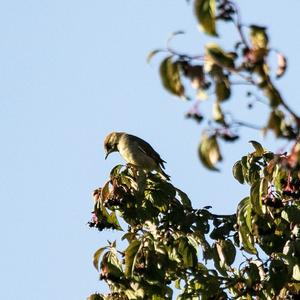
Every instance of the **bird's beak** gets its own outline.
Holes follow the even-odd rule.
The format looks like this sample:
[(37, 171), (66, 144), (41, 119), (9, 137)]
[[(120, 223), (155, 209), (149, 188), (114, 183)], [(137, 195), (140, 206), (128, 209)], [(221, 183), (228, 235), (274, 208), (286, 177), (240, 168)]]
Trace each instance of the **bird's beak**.
[(111, 153), (115, 150), (111, 149), (107, 151), (105, 156), (105, 160), (106, 160), (110, 153)]

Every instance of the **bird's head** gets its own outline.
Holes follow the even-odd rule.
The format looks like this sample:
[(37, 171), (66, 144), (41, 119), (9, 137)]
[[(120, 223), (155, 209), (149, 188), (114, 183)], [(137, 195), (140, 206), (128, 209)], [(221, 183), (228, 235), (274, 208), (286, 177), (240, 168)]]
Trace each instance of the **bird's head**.
[(105, 154), (105, 159), (107, 158), (109, 154), (113, 152), (118, 151), (118, 148), (117, 148), (119, 141), (120, 137), (122, 133), (117, 132), (113, 132), (109, 134), (108, 134), (105, 139), (104, 142), (104, 147), (106, 155)]

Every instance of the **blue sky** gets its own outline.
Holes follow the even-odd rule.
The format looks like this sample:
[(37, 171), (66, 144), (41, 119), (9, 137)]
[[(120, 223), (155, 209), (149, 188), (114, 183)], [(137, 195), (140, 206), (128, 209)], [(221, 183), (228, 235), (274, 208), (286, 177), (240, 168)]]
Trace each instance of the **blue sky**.
[[(107, 133), (118, 130), (126, 131), (137, 135), (150, 142), (167, 162), (167, 173), (172, 176), (173, 183), (188, 193), (196, 208), (211, 204), (216, 212), (231, 213), (248, 189), (234, 181), (231, 174), (231, 165), (252, 148), (246, 142), (251, 139), (263, 140), (256, 132), (245, 130), (243, 139), (234, 145), (224, 147), (225, 160), (222, 174), (210, 173), (199, 164), (196, 151), (201, 129), (193, 122), (184, 119), (184, 113), (191, 105), (174, 98), (162, 89), (157, 70), (159, 59), (154, 59), (150, 66), (146, 62), (147, 53), (154, 48), (162, 47), (169, 34), (177, 30), (184, 30), (188, 33), (173, 45), (197, 54), (208, 40), (197, 30), (191, 7), (183, 0), (118, 0), (112, 1), (90, 0), (86, 1), (72, 0), (11, 0), (0, 2), (0, 125), (1, 147), (0, 196), (1, 201), (0, 224), (1, 245), (0, 266), (1, 298), (12, 300), (85, 299), (91, 292), (104, 290), (92, 265), (92, 256), (95, 250), (114, 236), (111, 232), (99, 233), (86, 227), (93, 207), (91, 193), (106, 180), (111, 168), (122, 161), (118, 154), (111, 155), (108, 161), (104, 161), (102, 141)], [(287, 100), (298, 112), (298, 91), (300, 40), (291, 34), (299, 27), (298, 16), (300, 5), (298, 0), (282, 1), (254, 1), (240, 1), (245, 22), (268, 25), (272, 45), (282, 50), (288, 57), (290, 66), (286, 76), (277, 83)], [(221, 27), (221, 35), (225, 37), (228, 46), (235, 37), (234, 32)], [(231, 107), (244, 103), (243, 94), (236, 92)], [(264, 142), (275, 152), (281, 144), (274, 144), (269, 136)], [(260, 118), (260, 111), (253, 118)]]

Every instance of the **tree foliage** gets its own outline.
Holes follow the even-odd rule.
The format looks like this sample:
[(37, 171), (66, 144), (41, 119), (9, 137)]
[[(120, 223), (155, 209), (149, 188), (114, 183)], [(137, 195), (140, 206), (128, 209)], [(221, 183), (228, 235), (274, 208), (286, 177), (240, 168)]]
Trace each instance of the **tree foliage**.
[[(111, 172), (108, 181), (100, 188), (94, 191), (95, 206), (90, 226), (99, 229), (125, 230), (121, 242), (112, 241), (95, 252), (93, 262), (100, 275), (100, 279), (107, 283), (111, 291), (108, 295), (96, 294), (90, 295), (89, 300), (112, 299), (172, 299), (175, 293), (178, 299), (296, 299), (300, 288), (300, 118), (288, 106), (275, 85), (275, 81), (283, 76), (287, 65), (285, 56), (270, 46), (266, 28), (256, 25), (242, 26), (239, 10), (233, 1), (221, 0), (194, 0), (193, 8), (201, 30), (212, 36), (218, 36), (218, 23), (223, 22), (232, 23), (239, 34), (239, 40), (229, 50), (225, 50), (215, 43), (208, 43), (202, 54), (196, 56), (180, 53), (167, 45), (166, 49), (155, 50), (150, 53), (148, 59), (159, 53), (166, 53), (159, 67), (162, 84), (167, 91), (178, 97), (201, 104), (197, 98), (212, 102), (212, 119), (195, 111), (187, 115), (201, 123), (207, 121), (199, 147), (199, 157), (204, 166), (211, 170), (218, 170), (217, 164), (223, 159), (218, 141), (235, 142), (239, 137), (239, 127), (250, 125), (245, 121), (237, 121), (223, 112), (222, 105), (224, 101), (235, 101), (231, 95), (236, 77), (249, 87), (245, 95), (257, 101), (263, 100), (269, 108), (268, 120), (261, 128), (264, 132), (273, 131), (276, 137), (290, 140), (291, 149), (283, 153), (273, 153), (255, 141), (250, 141), (252, 151), (238, 160), (232, 168), (233, 176), (238, 182), (249, 186), (249, 195), (241, 200), (233, 215), (215, 215), (209, 206), (196, 210), (185, 193), (155, 173), (147, 173), (130, 166), (117, 165)], [(276, 52), (279, 65), (275, 74), (271, 74), (268, 59), (270, 52)], [(188, 83), (196, 90), (195, 101), (189, 94)], [(259, 98), (252, 90), (260, 91)]]

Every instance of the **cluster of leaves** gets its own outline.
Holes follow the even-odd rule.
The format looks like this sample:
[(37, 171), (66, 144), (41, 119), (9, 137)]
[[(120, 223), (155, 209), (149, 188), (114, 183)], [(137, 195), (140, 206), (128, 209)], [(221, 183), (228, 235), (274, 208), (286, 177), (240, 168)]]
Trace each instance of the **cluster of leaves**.
[[(201, 160), (204, 166), (211, 170), (217, 170), (216, 165), (222, 156), (214, 154), (219, 151), (218, 141), (235, 142), (239, 137), (238, 127), (245, 126), (261, 130), (265, 133), (271, 130), (277, 138), (294, 139), (299, 132), (300, 119), (290, 110), (274, 83), (274, 80), (278, 79), (284, 75), (287, 65), (287, 60), (281, 53), (270, 47), (266, 28), (256, 25), (245, 26), (241, 24), (239, 11), (234, 1), (222, 0), (194, 0), (194, 10), (200, 27), (207, 35), (217, 36), (217, 22), (229, 22), (233, 24), (239, 34), (239, 38), (230, 50), (225, 50), (215, 43), (207, 43), (202, 54), (194, 56), (179, 52), (170, 47), (170, 38), (165, 49), (158, 49), (151, 52), (148, 59), (161, 52), (169, 54), (162, 61), (160, 65), (160, 75), (163, 86), (172, 94), (181, 98), (189, 100), (196, 99), (192, 109), (185, 115), (201, 123), (206, 118), (208, 124), (203, 131), (202, 139), (199, 146), (199, 152)], [(253, 101), (260, 101), (268, 106), (270, 112), (265, 124), (251, 124), (233, 119), (233, 112), (223, 112), (223, 103), (232, 99), (232, 91), (236, 85), (246, 85), (245, 96), (254, 97), (248, 105), (249, 109), (253, 107)], [(212, 100), (212, 116), (204, 116), (200, 108), (202, 101)], [(277, 53), (277, 71), (272, 75), (270, 64), (268, 60), (270, 52)], [(196, 91), (196, 96), (192, 97), (188, 95), (188, 84)], [(211, 147), (207, 147), (208, 141), (210, 139), (214, 141)], [(261, 91), (259, 97), (254, 93), (253, 89)], [(181, 30), (173, 35), (181, 34)]]
[[(196, 210), (192, 208), (191, 203), (187, 195), (157, 174), (145, 173), (132, 167), (117, 166), (112, 170), (109, 181), (94, 192), (95, 208), (90, 226), (101, 230), (111, 228), (122, 231), (117, 215), (129, 226), (122, 238), (128, 245), (118, 251), (116, 242), (111, 242), (106, 246), (99, 248), (94, 255), (94, 266), (100, 273), (100, 279), (105, 280), (112, 293), (108, 295), (92, 295), (90, 299), (172, 299), (174, 287), (177, 291), (177, 299), (226, 299), (232, 297), (239, 299), (251, 299), (256, 296), (260, 299), (270, 299), (277, 296), (284, 300), (300, 292), (300, 186), (299, 167), (300, 147), (296, 147), (289, 155), (277, 155), (267, 151), (258, 142), (252, 142), (255, 151), (243, 157), (233, 166), (233, 175), (241, 183), (247, 183), (250, 187), (250, 195), (241, 201), (235, 215), (213, 215), (208, 207)], [(235, 263), (237, 250), (241, 252), (244, 256), (239, 265)], [(214, 268), (208, 268), (209, 260), (214, 264)]]
[[(196, 90), (196, 106), (186, 115), (200, 122), (208, 118), (198, 110), (203, 100), (212, 100), (212, 118), (207, 120), (208, 127), (204, 129), (199, 147), (199, 156), (204, 166), (211, 170), (218, 170), (217, 165), (222, 159), (219, 141), (233, 142), (239, 138), (238, 126), (250, 126), (245, 122), (237, 121), (229, 114), (223, 111), (223, 103), (230, 100), (238, 80), (247, 86), (246, 95), (266, 104), (269, 109), (269, 115), (264, 126), (259, 127), (263, 132), (272, 131), (277, 138), (284, 138), (294, 142), (290, 153), (275, 154), (264, 149), (259, 143), (251, 141), (254, 151), (242, 157), (233, 167), (233, 175), (239, 183), (249, 185), (249, 195), (240, 201), (235, 215), (214, 215), (208, 207), (194, 210), (187, 195), (157, 174), (137, 170), (132, 166), (117, 166), (112, 170), (108, 182), (94, 192), (95, 205), (92, 219), (89, 225), (101, 231), (106, 229), (122, 231), (127, 226), (121, 242), (112, 241), (95, 251), (93, 264), (100, 274), (100, 279), (107, 283), (111, 291), (108, 295), (92, 294), (88, 300), (172, 299), (175, 294), (179, 300), (214, 299), (297, 299), (300, 289), (300, 119), (289, 107), (273, 83), (285, 73), (287, 62), (283, 55), (270, 47), (266, 28), (257, 25), (245, 26), (241, 23), (239, 11), (235, 3), (229, 0), (193, 0), (195, 16), (202, 31), (211, 36), (218, 37), (218, 22), (231, 22), (239, 33), (239, 39), (230, 50), (225, 50), (215, 43), (208, 43), (202, 54), (195, 56), (180, 53), (171, 48), (168, 41), (166, 49), (150, 52), (149, 59), (160, 52), (168, 52), (160, 65), (160, 74), (163, 86), (173, 95), (189, 100), (195, 98), (189, 96), (189, 85)], [(271, 52), (277, 53), (277, 72), (272, 73), (269, 61)], [(262, 93), (258, 96), (252, 91), (253, 87)]]

